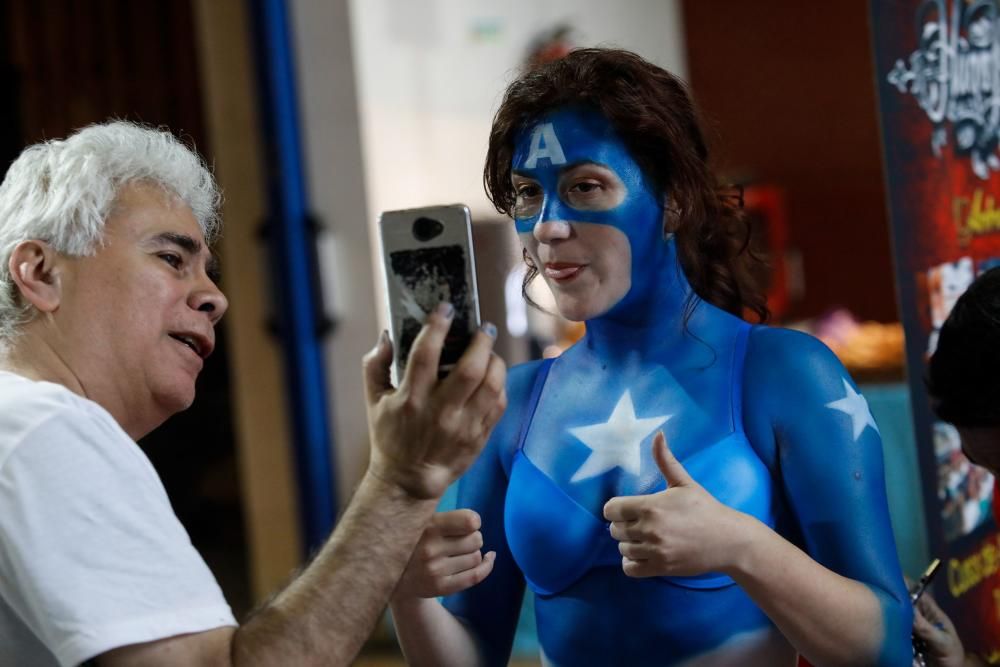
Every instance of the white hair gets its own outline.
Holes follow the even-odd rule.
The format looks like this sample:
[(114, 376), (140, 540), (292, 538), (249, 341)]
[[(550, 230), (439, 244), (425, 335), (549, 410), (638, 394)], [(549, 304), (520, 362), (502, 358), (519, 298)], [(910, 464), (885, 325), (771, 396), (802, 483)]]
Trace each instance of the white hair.
[(44, 240), (59, 252), (72, 256), (85, 256), (95, 253), (102, 243), (105, 223), (122, 188), (138, 181), (158, 185), (190, 208), (202, 229), (207, 243), (211, 244), (221, 228), (218, 213), (221, 197), (213, 176), (200, 157), (169, 132), (124, 121), (112, 121), (85, 127), (63, 140), (47, 141), (27, 147), (11, 165), (0, 187), (0, 347), (12, 340), (29, 315), (30, 305), (19, 303), (17, 287), (9, 271), (9, 261), (14, 248), (25, 240)]

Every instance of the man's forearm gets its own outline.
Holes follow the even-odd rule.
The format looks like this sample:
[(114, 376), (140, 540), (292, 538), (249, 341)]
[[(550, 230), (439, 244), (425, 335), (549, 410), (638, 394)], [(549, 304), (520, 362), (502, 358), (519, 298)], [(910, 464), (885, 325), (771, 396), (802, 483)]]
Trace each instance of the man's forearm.
[(370, 473), (365, 476), (334, 533), (308, 568), (286, 589), (256, 614), (237, 632), (233, 645), (233, 662), (237, 665), (348, 665), (354, 658), (382, 612), (427, 522), (435, 510), (437, 500), (415, 500), (396, 486), (385, 483)]

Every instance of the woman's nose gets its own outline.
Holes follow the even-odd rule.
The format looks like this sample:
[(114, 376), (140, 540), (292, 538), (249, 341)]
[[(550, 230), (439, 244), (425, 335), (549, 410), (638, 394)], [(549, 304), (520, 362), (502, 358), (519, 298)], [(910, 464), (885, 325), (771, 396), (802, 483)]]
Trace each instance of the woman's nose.
[(571, 229), (568, 222), (561, 220), (543, 219), (536, 223), (533, 229), (533, 234), (537, 241), (544, 243), (549, 243), (569, 237)]

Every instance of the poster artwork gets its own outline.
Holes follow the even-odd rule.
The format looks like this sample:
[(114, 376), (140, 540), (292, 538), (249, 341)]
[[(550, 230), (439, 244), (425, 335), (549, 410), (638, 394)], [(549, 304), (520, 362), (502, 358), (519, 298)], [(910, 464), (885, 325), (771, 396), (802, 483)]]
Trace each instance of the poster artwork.
[(978, 274), (1000, 262), (1000, 115), (1000, 0), (871, 0), (871, 8), (877, 82), (901, 316), (906, 335), (907, 362), (931, 554), (942, 559), (944, 570), (934, 591), (939, 602), (955, 622), (966, 648), (991, 661), (1000, 662), (1000, 535), (989, 507), (994, 478), (965, 459), (957, 430), (933, 417), (924, 383), (927, 359), (936, 347), (937, 332), (958, 298)]

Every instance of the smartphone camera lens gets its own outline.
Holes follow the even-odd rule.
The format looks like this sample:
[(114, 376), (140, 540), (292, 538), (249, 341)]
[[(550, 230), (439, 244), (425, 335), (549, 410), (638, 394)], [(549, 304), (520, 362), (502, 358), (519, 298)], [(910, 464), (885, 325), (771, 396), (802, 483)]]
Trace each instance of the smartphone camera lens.
[(412, 228), (413, 237), (422, 242), (430, 241), (441, 234), (443, 230), (443, 226), (441, 222), (427, 217), (419, 217), (414, 222)]

